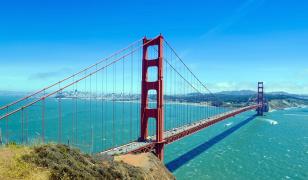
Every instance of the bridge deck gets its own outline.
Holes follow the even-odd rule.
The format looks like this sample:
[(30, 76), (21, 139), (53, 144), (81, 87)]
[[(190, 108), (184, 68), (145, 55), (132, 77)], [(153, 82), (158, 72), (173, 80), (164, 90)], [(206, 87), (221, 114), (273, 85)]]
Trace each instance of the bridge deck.
[[(204, 128), (212, 125), (223, 120), (241, 113), (250, 110), (255, 109), (259, 106), (257, 105), (251, 105), (253, 106), (249, 106), (237, 109), (220, 114), (206, 119), (203, 119), (199, 121), (176, 128), (174, 128), (165, 132), (164, 133), (165, 144), (168, 144), (178, 140), (188, 135), (192, 134), (201, 130)], [(99, 153), (99, 154), (112, 155), (125, 154), (129, 153), (146, 152), (151, 151), (155, 146), (155, 136), (152, 136), (149, 141), (145, 142), (141, 142), (135, 141), (121, 146), (104, 151)]]

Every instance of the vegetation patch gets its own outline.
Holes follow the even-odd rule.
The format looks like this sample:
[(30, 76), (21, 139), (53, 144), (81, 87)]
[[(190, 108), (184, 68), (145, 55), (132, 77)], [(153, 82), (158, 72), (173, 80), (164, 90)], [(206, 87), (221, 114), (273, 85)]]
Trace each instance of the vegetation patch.
[(112, 161), (99, 161), (86, 154), (81, 153), (79, 150), (71, 148), (65, 145), (55, 145), (50, 144), (36, 147), (32, 152), (23, 156), (22, 158), (25, 162), (29, 162), (38, 166), (46, 168), (50, 170), (51, 174), (50, 179), (144, 179), (145, 173), (139, 168), (131, 166), (125, 163), (118, 162)]
[(22, 160), (22, 157), (31, 153), (32, 149), (28, 147), (23, 146), (19, 146), (12, 144), (8, 145), (0, 148), (0, 179), (6, 180), (25, 179), (34, 180), (43, 179), (47, 179), (50, 175), (50, 171), (47, 169), (38, 167), (32, 164), (26, 162)]
[(0, 180), (27, 179), (32, 180), (41, 179), (39, 180), (50, 179), (54, 180), (63, 179), (67, 180), (72, 179), (88, 180), (86, 179), (129, 179), (145, 179), (149, 180), (164, 179), (174, 179), (174, 177), (154, 155), (150, 154), (141, 154), (137, 156), (133, 156), (134, 163), (131, 164), (132, 159), (124, 156), (123, 159), (115, 160), (112, 158), (98, 155), (93, 157), (82, 153), (77, 149), (71, 148), (65, 145), (57, 144), (40, 145), (32, 147), (30, 147), (12, 144), (0, 147)]

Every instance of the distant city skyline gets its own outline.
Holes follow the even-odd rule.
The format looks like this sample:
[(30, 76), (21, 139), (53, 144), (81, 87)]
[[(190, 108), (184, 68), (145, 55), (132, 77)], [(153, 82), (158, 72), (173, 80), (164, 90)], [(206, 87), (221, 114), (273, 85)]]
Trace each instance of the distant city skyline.
[(144, 36), (151, 38), (160, 33), (168, 40), (187, 64), (213, 92), (236, 90), (256, 90), (256, 83), (263, 80), (265, 84), (265, 91), (282, 91), (300, 94), (308, 94), (308, 20), (308, 2), (304, 1), (230, 0), (177, 2), (171, 1), (93, 1), (89, 2), (81, 1), (31, 1), (0, 1), (0, 17), (2, 17), (0, 27), (0, 91), (34, 91), (59, 80), (107, 56), (113, 52)]

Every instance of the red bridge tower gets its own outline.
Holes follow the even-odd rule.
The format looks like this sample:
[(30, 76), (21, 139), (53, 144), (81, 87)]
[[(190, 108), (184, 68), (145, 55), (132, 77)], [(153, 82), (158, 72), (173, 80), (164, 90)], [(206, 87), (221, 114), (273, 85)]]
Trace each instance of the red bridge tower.
[[(164, 140), (163, 136), (164, 128), (163, 94), (163, 38), (161, 35), (156, 38), (151, 40), (144, 38), (143, 41), (143, 45), (142, 68), (142, 74), (141, 97), (141, 134), (140, 141), (146, 141), (148, 134), (148, 122), (149, 118), (156, 118), (156, 144), (155, 151), (158, 158), (163, 161), (164, 151)], [(156, 99), (157, 97), (157, 107), (153, 109), (149, 108), (148, 103), (148, 95), (149, 90), (155, 90), (157, 94)], [(157, 67), (157, 81), (151, 82), (148, 81), (148, 67)], [(155, 59), (148, 59), (148, 48), (151, 46), (158, 46), (158, 57)]]
[(257, 109), (257, 115), (262, 116), (263, 116), (264, 108), (264, 95), (263, 90), (264, 90), (263, 86), (263, 82), (258, 82), (258, 92), (257, 99), (257, 103), (259, 106)]

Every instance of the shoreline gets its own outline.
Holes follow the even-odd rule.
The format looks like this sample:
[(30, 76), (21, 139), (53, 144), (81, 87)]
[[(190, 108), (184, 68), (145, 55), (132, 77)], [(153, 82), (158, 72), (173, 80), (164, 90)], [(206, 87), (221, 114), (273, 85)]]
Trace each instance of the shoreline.
[[(168, 104), (184, 105), (199, 106), (204, 107), (202, 106), (211, 107), (215, 107), (217, 106), (212, 106), (208, 104), (210, 103), (203, 102), (199, 103), (187, 102), (171, 101), (166, 101), (165, 99), (165, 103)], [(77, 98), (80, 100), (101, 100), (111, 102), (124, 103), (139, 103), (140, 105), (140, 100), (114, 100), (107, 98), (109, 99), (101, 98)], [(76, 98), (71, 97), (67, 97), (65, 98), (60, 98), (63, 100), (72, 100)], [(151, 101), (150, 99), (149, 103), (151, 104), (155, 103), (155, 101)], [(233, 108), (231, 107), (219, 106), (221, 107), (228, 108)], [(56, 99), (60, 99), (58, 98), (53, 98)]]

